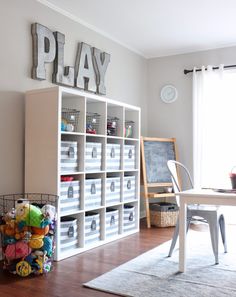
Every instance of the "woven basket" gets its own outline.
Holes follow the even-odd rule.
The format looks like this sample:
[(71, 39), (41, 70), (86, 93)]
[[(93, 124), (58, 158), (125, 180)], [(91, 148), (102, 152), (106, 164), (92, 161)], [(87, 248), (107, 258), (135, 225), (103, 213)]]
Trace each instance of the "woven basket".
[[(151, 225), (158, 227), (168, 227), (175, 226), (178, 218), (178, 214), (179, 212), (177, 206), (173, 205), (173, 204), (169, 206), (168, 203), (166, 203), (162, 206), (160, 202), (160, 205), (154, 205), (154, 207), (151, 206), (150, 209), (150, 213)], [(152, 209), (155, 208), (157, 209)]]
[(176, 212), (164, 212), (150, 211), (151, 223), (151, 225), (159, 227), (166, 227), (175, 226), (177, 221), (178, 215), (178, 211)]

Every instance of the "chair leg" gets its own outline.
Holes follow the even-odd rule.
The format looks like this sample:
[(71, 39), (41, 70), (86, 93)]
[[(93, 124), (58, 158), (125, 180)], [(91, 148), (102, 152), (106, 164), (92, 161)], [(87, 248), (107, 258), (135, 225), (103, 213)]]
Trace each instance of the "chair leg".
[(227, 253), (227, 246), (226, 239), (225, 224), (225, 220), (223, 215), (220, 215), (219, 219), (219, 223), (221, 234), (222, 240), (224, 247), (224, 252)]
[(188, 217), (187, 219), (186, 232), (187, 233), (189, 229), (192, 218), (193, 217)]
[(175, 246), (176, 244), (177, 239), (179, 234), (179, 218), (178, 218), (175, 228), (174, 233), (173, 235), (171, 244), (169, 252), (168, 257), (171, 257)]
[(209, 224), (211, 240), (213, 251), (215, 258), (215, 264), (219, 264), (218, 253), (218, 247), (219, 229), (219, 223), (215, 217), (216, 216), (209, 216), (207, 220)]
[[(168, 257), (171, 257), (176, 244), (179, 233), (179, 218), (178, 218), (174, 232), (172, 239), (172, 240), (169, 252)], [(190, 225), (191, 219), (191, 217), (189, 217), (190, 218), (187, 218), (186, 232), (187, 234)]]

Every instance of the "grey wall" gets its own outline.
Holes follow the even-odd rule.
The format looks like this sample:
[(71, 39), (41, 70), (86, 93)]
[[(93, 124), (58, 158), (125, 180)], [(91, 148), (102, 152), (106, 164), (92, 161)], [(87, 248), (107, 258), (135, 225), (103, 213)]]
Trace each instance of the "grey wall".
[[(187, 165), (192, 172), (192, 149), (192, 74), (184, 75), (183, 70), (186, 69), (191, 69), (195, 66), (200, 67), (203, 65), (218, 65), (222, 63), (225, 65), (236, 64), (236, 47), (205, 51), (195, 53), (180, 55), (158, 58), (148, 60), (148, 114), (148, 135), (158, 137), (175, 137), (177, 141), (177, 146), (179, 154), (179, 160)], [(166, 84), (172, 84), (176, 86), (178, 90), (178, 100), (170, 104), (163, 103), (160, 99), (160, 89)]]
[[(192, 169), (192, 75), (183, 75), (183, 69), (210, 64), (235, 64), (236, 58), (236, 47), (168, 57), (147, 60), (110, 40), (33, 0), (20, 1), (16, 0), (0, 0), (0, 34), (1, 38), (0, 75), (0, 193), (21, 192), (23, 187), (24, 155), (24, 94), (26, 90), (51, 86), (51, 79), (52, 65), (47, 66), (48, 78), (46, 82), (33, 81), (30, 76), (32, 63), (32, 43), (30, 29), (32, 23), (38, 22), (48, 27), (52, 30), (59, 31), (66, 35), (65, 56), (65, 64), (73, 66), (76, 53), (77, 43), (82, 41), (94, 46), (111, 54), (111, 61), (106, 76), (107, 97), (140, 106), (142, 110), (142, 135), (160, 137), (176, 137), (179, 153), (179, 159)], [(177, 87), (179, 94), (178, 100), (170, 105), (162, 103), (159, 96), (161, 87), (169, 82)]]
[(47, 69), (48, 73), (47, 81), (42, 82), (31, 79), (32, 53), (31, 24), (37, 22), (42, 24), (54, 31), (58, 31), (64, 34), (66, 38), (65, 51), (65, 64), (74, 66), (76, 51), (78, 42), (85, 42), (111, 54), (111, 61), (106, 74), (106, 81), (107, 93), (106, 97), (136, 105), (142, 107), (142, 134), (146, 134), (147, 120), (145, 99), (147, 98), (147, 61), (142, 57), (134, 53), (110, 40), (33, 0), (26, 0), (22, 1), (16, 0), (0, 0), (0, 34), (1, 38), (0, 61), (0, 163), (0, 193), (13, 193), (22, 191), (23, 185), (24, 157), (24, 94), (26, 90), (45, 87), (52, 86), (51, 81), (52, 65), (48, 65)]

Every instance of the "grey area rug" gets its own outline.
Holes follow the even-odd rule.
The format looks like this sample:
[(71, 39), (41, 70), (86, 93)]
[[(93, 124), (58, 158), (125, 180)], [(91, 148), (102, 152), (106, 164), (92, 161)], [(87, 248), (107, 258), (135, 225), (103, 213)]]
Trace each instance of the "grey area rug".
[[(199, 232), (191, 230), (188, 234), (188, 241), (187, 246), (188, 250), (187, 263), (187, 269), (185, 273), (178, 273), (178, 250), (175, 250), (171, 258), (166, 257), (170, 246), (170, 242), (165, 243), (151, 250), (99, 277), (84, 284), (87, 287), (123, 296), (142, 297), (191, 297), (223, 297), (236, 296), (236, 241), (228, 244), (228, 253), (224, 254), (222, 245), (220, 242), (219, 258), (220, 264), (215, 266), (213, 253), (211, 247), (209, 232)], [(235, 238), (235, 234), (231, 234), (230, 238)]]

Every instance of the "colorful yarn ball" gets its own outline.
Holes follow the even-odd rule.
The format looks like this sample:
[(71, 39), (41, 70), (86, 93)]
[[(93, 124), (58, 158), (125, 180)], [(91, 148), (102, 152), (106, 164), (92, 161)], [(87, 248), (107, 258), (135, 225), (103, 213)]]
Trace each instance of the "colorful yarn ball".
[(22, 241), (20, 241), (13, 244), (11, 244), (7, 246), (5, 251), (5, 255), (7, 259), (12, 260), (20, 258), (24, 258), (25, 257), (31, 253), (31, 249), (28, 245), (28, 244)]
[(47, 255), (47, 256), (51, 257), (52, 255), (53, 248), (53, 244), (52, 240), (49, 236), (45, 236), (43, 242), (44, 240), (43, 250), (46, 251)]
[(16, 272), (19, 276), (24, 277), (26, 277), (32, 273), (32, 270), (30, 264), (26, 261), (21, 261), (17, 263), (16, 268)]

